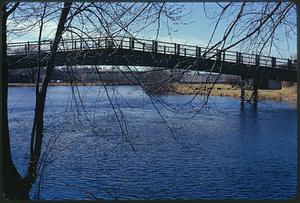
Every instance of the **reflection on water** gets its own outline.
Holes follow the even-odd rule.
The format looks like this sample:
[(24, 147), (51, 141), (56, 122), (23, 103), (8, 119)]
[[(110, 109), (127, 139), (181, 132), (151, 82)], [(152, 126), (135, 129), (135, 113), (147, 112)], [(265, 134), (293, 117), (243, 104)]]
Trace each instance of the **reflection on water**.
[[(145, 94), (135, 87), (108, 87), (114, 107), (120, 107), (121, 111), (112, 109), (103, 87), (80, 87), (81, 98), (76, 97), (77, 104), (72, 97), (70, 87), (50, 87), (47, 101), (45, 119), (45, 143), (47, 166), (44, 171), (41, 192), (41, 199), (92, 199), (96, 197), (102, 199), (290, 199), (296, 194), (296, 107), (288, 104), (271, 102), (260, 102), (256, 111), (247, 103), (241, 110), (239, 99), (216, 97), (211, 97), (209, 102), (202, 112), (192, 119), (188, 110), (197, 103), (185, 104), (193, 97), (189, 96), (162, 96), (172, 106), (162, 106), (166, 104), (155, 102), (156, 108)], [(13, 157), (19, 171), (24, 174), (26, 169), (29, 149), (30, 134), (34, 109), (34, 88), (9, 88), (9, 119)], [(34, 197), (37, 186), (31, 191)], [(84, 103), (84, 108), (80, 107), (80, 101)], [(165, 120), (156, 111), (160, 112)]]

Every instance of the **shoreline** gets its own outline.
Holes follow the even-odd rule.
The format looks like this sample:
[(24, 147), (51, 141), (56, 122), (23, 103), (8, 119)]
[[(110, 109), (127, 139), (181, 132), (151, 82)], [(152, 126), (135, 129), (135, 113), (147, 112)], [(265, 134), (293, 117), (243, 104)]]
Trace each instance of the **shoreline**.
[[(191, 84), (177, 83), (173, 83), (168, 85), (168, 87), (159, 94), (174, 95), (195, 95), (197, 94), (202, 95), (208, 92), (208, 90), (212, 89), (210, 96), (215, 96), (228, 97), (239, 98), (241, 93), (240, 88), (231, 86), (230, 84), (215, 84), (213, 88), (211, 88), (212, 84)], [(297, 85), (293, 85), (291, 86), (284, 86), (278, 90), (258, 90), (258, 95), (259, 101), (263, 101), (268, 100), (282, 102), (280, 101), (296, 104), (297, 100)], [(8, 86), (11, 87), (35, 87), (35, 84), (31, 83), (9, 83)], [(103, 83), (77, 83), (78, 86), (103, 86)], [(49, 86), (70, 86), (70, 83), (50, 83)], [(130, 85), (132, 84), (105, 84), (112, 86), (123, 86)], [(252, 92), (248, 90), (245, 91), (246, 98), (250, 96)]]
[[(206, 86), (203, 84), (171, 84), (167, 91), (171, 93), (182, 95), (194, 95), (198, 94), (200, 95), (207, 94), (208, 90), (211, 90), (210, 96), (216, 96), (227, 97), (240, 98), (241, 90), (237, 87), (233, 87), (229, 84), (215, 84), (213, 88), (211, 88), (212, 84), (206, 84)], [(258, 101), (264, 101), (268, 100), (271, 101), (286, 102), (294, 104), (298, 103), (297, 102), (297, 84), (292, 86), (284, 86), (278, 90), (264, 90), (258, 89)], [(246, 98), (250, 97), (253, 92), (249, 90), (245, 90), (245, 94)]]

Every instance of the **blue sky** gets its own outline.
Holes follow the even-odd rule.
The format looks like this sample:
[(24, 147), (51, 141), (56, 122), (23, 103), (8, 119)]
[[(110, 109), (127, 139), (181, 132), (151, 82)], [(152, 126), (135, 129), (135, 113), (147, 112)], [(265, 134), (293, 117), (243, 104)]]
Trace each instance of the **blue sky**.
[[(192, 9), (192, 13), (187, 20), (188, 24), (184, 25), (182, 24), (176, 27), (178, 31), (172, 33), (170, 38), (166, 30), (162, 30), (159, 38), (166, 41), (170, 41), (190, 44), (193, 45), (207, 45), (210, 37), (213, 31), (214, 21), (207, 19), (204, 12), (202, 3), (187, 3), (186, 6), (187, 9)], [(280, 54), (277, 49), (272, 49), (271, 55), (279, 57), (289, 57), (292, 55), (296, 55), (297, 51), (296, 38), (295, 34), (292, 39), (288, 41), (283, 37), (279, 42), (278, 46), (280, 47)], [(213, 42), (220, 40), (223, 36), (224, 31), (228, 25), (222, 22), (218, 27), (218, 29), (214, 36)], [(207, 6), (212, 10), (209, 11), (213, 11), (212, 9), (219, 9), (215, 3), (211, 3)], [(295, 18), (292, 18), (293, 22), (296, 22), (296, 15)], [(285, 32), (282, 29), (278, 32)], [(238, 50), (237, 46), (234, 50)], [(151, 37), (150, 33), (148, 37)]]

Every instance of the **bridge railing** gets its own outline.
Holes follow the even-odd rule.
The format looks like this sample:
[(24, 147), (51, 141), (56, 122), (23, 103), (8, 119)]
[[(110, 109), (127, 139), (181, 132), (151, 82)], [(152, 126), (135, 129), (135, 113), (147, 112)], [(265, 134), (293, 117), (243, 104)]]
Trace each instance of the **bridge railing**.
[[(38, 52), (38, 48), (39, 44), (38, 42), (17, 42), (15, 43), (9, 43), (7, 46), (7, 53), (8, 55), (19, 54), (34, 53)], [(50, 51), (50, 41), (46, 40), (42, 41), (41, 40), (41, 45), (40, 47), (41, 51), (46, 51), (44, 50)], [(49, 50), (48, 48), (49, 46)]]
[[(58, 51), (90, 50), (105, 49), (109, 48), (116, 49), (129, 49), (147, 52), (151, 52), (165, 54), (192, 57), (198, 57), (206, 59), (210, 59), (240, 64), (278, 68), (291, 68), (296, 65), (289, 59), (260, 55), (259, 55), (229, 51), (224, 52), (217, 49), (211, 49), (208, 47), (203, 47), (167, 42), (144, 39), (125, 37), (98, 37), (96, 38), (84, 38), (64, 39), (63, 38), (59, 44)], [(37, 42), (26, 42), (8, 43), (7, 48), (7, 52), (9, 55), (22, 54), (37, 54), (38, 52), (39, 43)], [(42, 40), (40, 46), (41, 53), (45, 53), (50, 52), (53, 41), (49, 40)]]

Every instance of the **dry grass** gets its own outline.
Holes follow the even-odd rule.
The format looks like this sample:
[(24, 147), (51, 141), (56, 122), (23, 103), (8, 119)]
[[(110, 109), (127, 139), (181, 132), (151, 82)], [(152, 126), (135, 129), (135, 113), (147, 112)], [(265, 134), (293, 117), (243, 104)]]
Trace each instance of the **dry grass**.
[[(283, 101), (296, 102), (297, 94), (297, 89), (296, 85), (292, 85), (294, 86), (284, 87), (279, 90), (258, 90), (259, 98), (259, 100), (272, 100)], [(204, 94), (208, 92), (212, 87), (212, 85), (210, 84), (173, 84), (172, 87), (173, 92), (177, 94)], [(215, 84), (212, 90), (210, 95), (213, 96), (239, 97), (241, 92), (239, 88), (237, 87), (232, 87), (231, 85), (225, 84)], [(250, 97), (252, 93), (251, 91), (246, 90), (246, 97)]]

